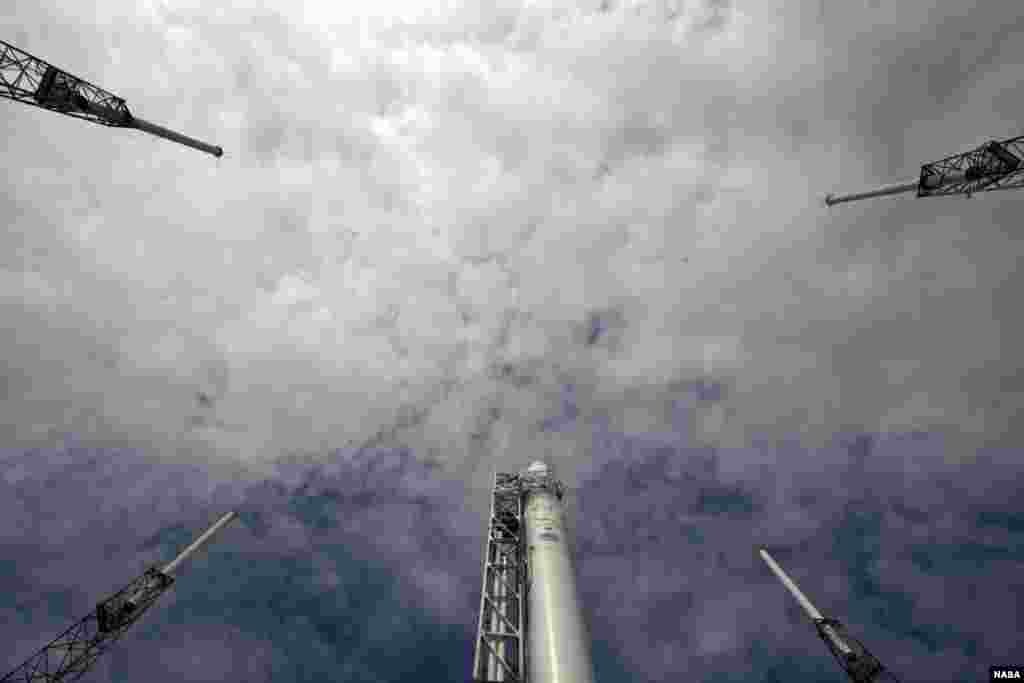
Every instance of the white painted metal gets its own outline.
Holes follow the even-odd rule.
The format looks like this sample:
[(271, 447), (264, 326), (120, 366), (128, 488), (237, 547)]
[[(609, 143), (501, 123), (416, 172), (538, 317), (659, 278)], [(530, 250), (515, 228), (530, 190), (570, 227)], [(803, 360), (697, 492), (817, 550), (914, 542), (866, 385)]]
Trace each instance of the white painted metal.
[(794, 597), (801, 607), (812, 621), (816, 622), (824, 618), (823, 616), (797, 586), (795, 583), (774, 560), (765, 549), (761, 548), (759, 552), (762, 558), (777, 577)]
[(811, 620), (836, 647), (844, 655), (851, 654), (853, 651), (840, 634), (828, 623), (822, 623), (827, 621), (795, 583), (774, 560), (765, 549), (761, 548), (759, 552), (762, 558), (773, 572), (795, 599)]
[(560, 499), (561, 488), (550, 465), (536, 461), (523, 473), (525, 538), (528, 570), (528, 622), (527, 647), (529, 683), (594, 683), (589, 639), (578, 601), (567, 536), (564, 513)]
[(230, 511), (224, 515), (214, 524), (161, 570), (162, 573), (169, 575), (186, 559), (204, 545), (223, 527), (236, 517), (235, 511)]

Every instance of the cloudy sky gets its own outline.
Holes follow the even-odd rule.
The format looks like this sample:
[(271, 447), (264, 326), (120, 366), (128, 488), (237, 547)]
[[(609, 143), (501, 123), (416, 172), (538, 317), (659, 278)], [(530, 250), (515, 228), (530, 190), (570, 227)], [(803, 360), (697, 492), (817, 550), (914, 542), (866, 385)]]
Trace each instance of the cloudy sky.
[(1015, 419), (1024, 404), (1024, 326), (1019, 321), (1020, 194), (937, 199), (888, 198), (824, 209), (822, 196), (914, 177), (920, 164), (1020, 132), (1024, 21), (1013, 2), (774, 0), (589, 1), (191, 2), (14, 0), (0, 9), (0, 37), (125, 98), (134, 114), (224, 147), (221, 160), (133, 131), (113, 130), (6, 101), (0, 191), (0, 459), (0, 668), (11, 669), (149, 564), (167, 559), (224, 511), (238, 508), (241, 519), (189, 567), (172, 590), (89, 675), (93, 681), (339, 681), (458, 680), (469, 676), (488, 492), (492, 472), (518, 469), (539, 455), (551, 458), (570, 487), (579, 583), (593, 640), (598, 682), (842, 680), (842, 674), (752, 547), (763, 542), (824, 611), (841, 619), (906, 681), (977, 681), (990, 664), (1014, 663), (1024, 631), (1024, 431)]

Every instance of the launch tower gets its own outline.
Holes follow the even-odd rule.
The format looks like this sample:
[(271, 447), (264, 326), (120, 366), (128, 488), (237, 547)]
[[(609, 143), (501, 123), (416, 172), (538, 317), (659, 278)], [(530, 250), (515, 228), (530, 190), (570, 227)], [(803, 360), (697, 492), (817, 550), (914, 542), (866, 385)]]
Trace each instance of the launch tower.
[(483, 564), (483, 583), (473, 666), (473, 680), (477, 683), (594, 683), (589, 641), (578, 602), (562, 502), (564, 487), (549, 464), (538, 461), (519, 474), (495, 473), (490, 517)]

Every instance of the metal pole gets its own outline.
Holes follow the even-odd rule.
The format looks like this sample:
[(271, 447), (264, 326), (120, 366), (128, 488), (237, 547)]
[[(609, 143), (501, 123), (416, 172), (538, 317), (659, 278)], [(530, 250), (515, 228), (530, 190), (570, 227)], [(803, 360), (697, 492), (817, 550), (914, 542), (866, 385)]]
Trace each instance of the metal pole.
[(223, 155), (223, 151), (221, 147), (211, 145), (176, 132), (161, 126), (133, 116), (131, 120), (130, 126), (137, 129), (165, 139), (173, 141), (207, 153), (219, 158)]
[(176, 557), (171, 562), (161, 569), (161, 573), (169, 575), (186, 559), (201, 547), (207, 543), (218, 531), (237, 516), (233, 510), (224, 515), (214, 524)]
[(830, 623), (816, 608), (793, 581), (772, 558), (765, 549), (761, 548), (759, 552), (762, 558), (800, 605), (815, 626), (821, 629), (824, 634), (844, 656), (851, 655), (853, 651), (838, 632), (832, 627)]
[(800, 590), (792, 580), (773, 559), (763, 547), (759, 551), (762, 558), (773, 572), (797, 601), (811, 620), (815, 622), (824, 618), (823, 616)]
[(948, 185), (966, 182), (968, 178), (966, 171), (956, 171), (939, 175), (923, 174), (922, 179), (885, 186), (874, 190), (839, 196), (831, 194), (825, 196), (825, 205), (830, 207), (835, 204), (863, 199), (922, 190), (934, 190)]
[(826, 206), (830, 207), (836, 204), (840, 203), (881, 196), (904, 193), (917, 190), (919, 183), (917, 180), (913, 181), (885, 186), (878, 189), (845, 195), (838, 195), (830, 194), (826, 195), (824, 202)]

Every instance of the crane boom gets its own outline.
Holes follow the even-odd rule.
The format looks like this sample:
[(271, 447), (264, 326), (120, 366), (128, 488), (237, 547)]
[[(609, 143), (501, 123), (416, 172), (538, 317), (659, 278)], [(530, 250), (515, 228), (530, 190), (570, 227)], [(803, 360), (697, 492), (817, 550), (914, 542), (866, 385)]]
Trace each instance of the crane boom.
[(124, 99), (56, 67), (0, 39), (0, 96), (26, 104), (110, 127), (132, 128), (220, 157), (224, 154), (222, 149), (136, 117), (129, 110)]
[(0, 679), (0, 683), (47, 683), (66, 680), (75, 681), (86, 672), (100, 656), (138, 620), (174, 582), (173, 571), (180, 563), (210, 540), (215, 533), (237, 516), (232, 510), (224, 515), (193, 543), (162, 568), (152, 566), (129, 584), (98, 604), (96, 609), (70, 627), (16, 668)]

